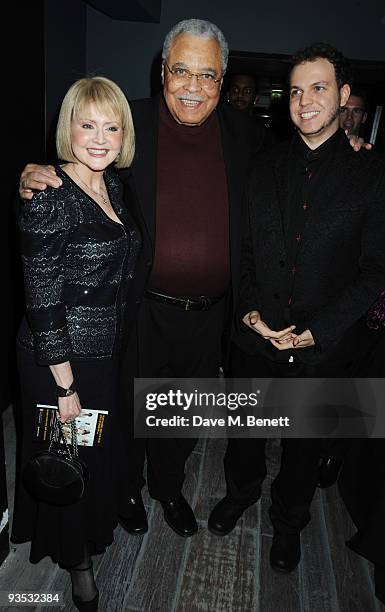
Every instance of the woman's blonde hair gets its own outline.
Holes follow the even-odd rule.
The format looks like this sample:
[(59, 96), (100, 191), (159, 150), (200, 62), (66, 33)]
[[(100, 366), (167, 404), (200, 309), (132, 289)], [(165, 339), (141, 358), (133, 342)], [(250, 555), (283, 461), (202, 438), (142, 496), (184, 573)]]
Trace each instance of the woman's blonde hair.
[(83, 78), (75, 82), (66, 93), (61, 106), (56, 133), (56, 148), (59, 159), (70, 162), (76, 161), (71, 144), (71, 126), (72, 120), (80, 115), (85, 108), (93, 103), (100, 112), (112, 112), (114, 116), (121, 125), (123, 133), (122, 147), (115, 164), (117, 168), (123, 168), (131, 165), (135, 151), (135, 139), (134, 128), (129, 104), (122, 90), (112, 81), (104, 77), (96, 76)]

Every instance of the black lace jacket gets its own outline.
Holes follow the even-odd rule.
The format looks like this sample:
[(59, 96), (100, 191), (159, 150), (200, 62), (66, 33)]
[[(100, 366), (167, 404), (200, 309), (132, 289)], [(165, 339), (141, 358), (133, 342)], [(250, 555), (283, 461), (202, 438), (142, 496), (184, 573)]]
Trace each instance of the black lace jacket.
[(22, 204), (19, 221), (26, 301), (26, 315), (19, 330), (18, 339), (23, 346), (34, 350), (37, 362), (41, 365), (50, 365), (70, 360), (111, 357), (118, 346), (123, 332), (124, 313), (128, 293), (141, 243), (139, 232), (122, 203), (122, 186), (115, 170), (108, 169), (104, 176), (111, 203), (122, 224), (110, 219), (94, 201), (68, 177), (59, 166), (55, 169), (64, 183), (59, 189), (48, 188), (34, 195), (33, 199)]

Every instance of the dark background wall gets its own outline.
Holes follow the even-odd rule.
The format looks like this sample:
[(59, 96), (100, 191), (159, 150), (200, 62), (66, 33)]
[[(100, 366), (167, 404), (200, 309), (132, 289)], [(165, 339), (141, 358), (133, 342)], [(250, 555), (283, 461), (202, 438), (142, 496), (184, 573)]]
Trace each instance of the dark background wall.
[(318, 40), (327, 41), (341, 49), (347, 57), (360, 59), (385, 60), (385, 2), (381, 0), (351, 0), (347, 2), (327, 0), (317, 3), (306, 0), (276, 0), (262, 3), (255, 0), (197, 0), (190, 6), (178, 0), (163, 0), (160, 23), (139, 23), (114, 20), (90, 7), (87, 8), (87, 70), (96, 74), (105, 74), (118, 82), (131, 99), (150, 95), (150, 68), (155, 57), (161, 48), (163, 39), (168, 30), (179, 20), (191, 17), (197, 17), (213, 21), (225, 32), (231, 50), (254, 52), (290, 54), (306, 44)]
[(60, 103), (70, 84), (86, 72), (86, 4), (81, 0), (36, 0), (28, 3), (15, 1), (7, 5), (7, 15), (2, 28), (14, 37), (1, 36), (1, 56), (4, 60), (2, 99), (5, 109), (6, 136), (0, 169), (0, 183), (2, 214), (2, 238), (0, 242), (0, 256), (2, 264), (2, 371), (0, 389), (0, 563), (8, 553), (7, 497), (5, 484), (4, 451), (1, 412), (13, 402), (17, 428), (19, 423), (17, 404), (18, 388), (15, 360), (15, 334), (24, 309), (23, 291), (16, 219), (18, 206), (16, 199), (20, 173), (26, 162), (44, 163), (53, 159), (52, 132)]
[(5, 314), (6, 324), (3, 328), (3, 347), (7, 360), (2, 372), (4, 377), (0, 386), (0, 411), (7, 406), (15, 392), (16, 383), (14, 361), (14, 337), (23, 309), (23, 292), (21, 280), (15, 201), (21, 168), (28, 162), (44, 163), (53, 159), (52, 132), (60, 103), (70, 84), (86, 72), (86, 6), (82, 0), (67, 0), (61, 3), (54, 0), (36, 0), (32, 3), (14, 2), (8, 9), (6, 25), (15, 33), (14, 47), (10, 49), (6, 43), (7, 37), (2, 37), (2, 57), (7, 59), (5, 69), (10, 68), (9, 79), (3, 82), (3, 102), (7, 103), (6, 117), (7, 139), (7, 149), (2, 158), (0, 182), (1, 197), (4, 226), (3, 238), (0, 242), (0, 256), (5, 265), (2, 279), (4, 291), (2, 309)]

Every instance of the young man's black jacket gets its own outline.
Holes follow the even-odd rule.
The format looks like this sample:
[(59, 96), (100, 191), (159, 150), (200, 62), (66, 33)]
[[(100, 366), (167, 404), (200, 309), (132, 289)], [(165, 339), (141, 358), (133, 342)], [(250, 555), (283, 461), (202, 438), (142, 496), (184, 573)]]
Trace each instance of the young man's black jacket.
[(269, 359), (287, 361), (287, 352), (278, 350), (240, 322), (242, 317), (251, 310), (260, 310), (261, 318), (274, 330), (281, 330), (292, 324), (296, 325), (296, 334), (310, 328), (317, 346), (296, 350), (296, 356), (305, 363), (316, 365), (326, 360), (340, 362), (359, 352), (360, 320), (385, 286), (385, 160), (371, 151), (362, 150), (358, 153), (351, 148), (347, 139), (342, 136), (338, 147), (334, 150), (326, 181), (320, 186), (321, 194), (317, 204), (309, 210), (306, 224), (302, 233), (294, 284), (288, 293), (288, 281), (291, 271), (287, 260), (286, 241), (282, 218), (288, 205), (289, 157), (292, 147), (291, 142), (281, 144), (271, 149), (258, 159), (247, 190), (248, 210), (244, 225), (244, 239), (242, 255), (242, 275), (235, 341), (245, 352), (262, 355)]

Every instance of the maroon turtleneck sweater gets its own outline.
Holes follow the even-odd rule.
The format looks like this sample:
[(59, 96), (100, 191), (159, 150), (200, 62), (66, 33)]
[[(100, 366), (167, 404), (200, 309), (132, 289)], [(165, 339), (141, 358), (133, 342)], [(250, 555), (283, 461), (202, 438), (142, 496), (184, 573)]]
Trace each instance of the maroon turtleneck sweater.
[(162, 98), (160, 105), (160, 112), (157, 171), (156, 232), (155, 259), (150, 281), (150, 288), (175, 296), (195, 297), (202, 295), (217, 297), (225, 293), (230, 281), (229, 244), (229, 211), (227, 185), (219, 122), (215, 110), (201, 126), (191, 127), (178, 124), (170, 114)]

